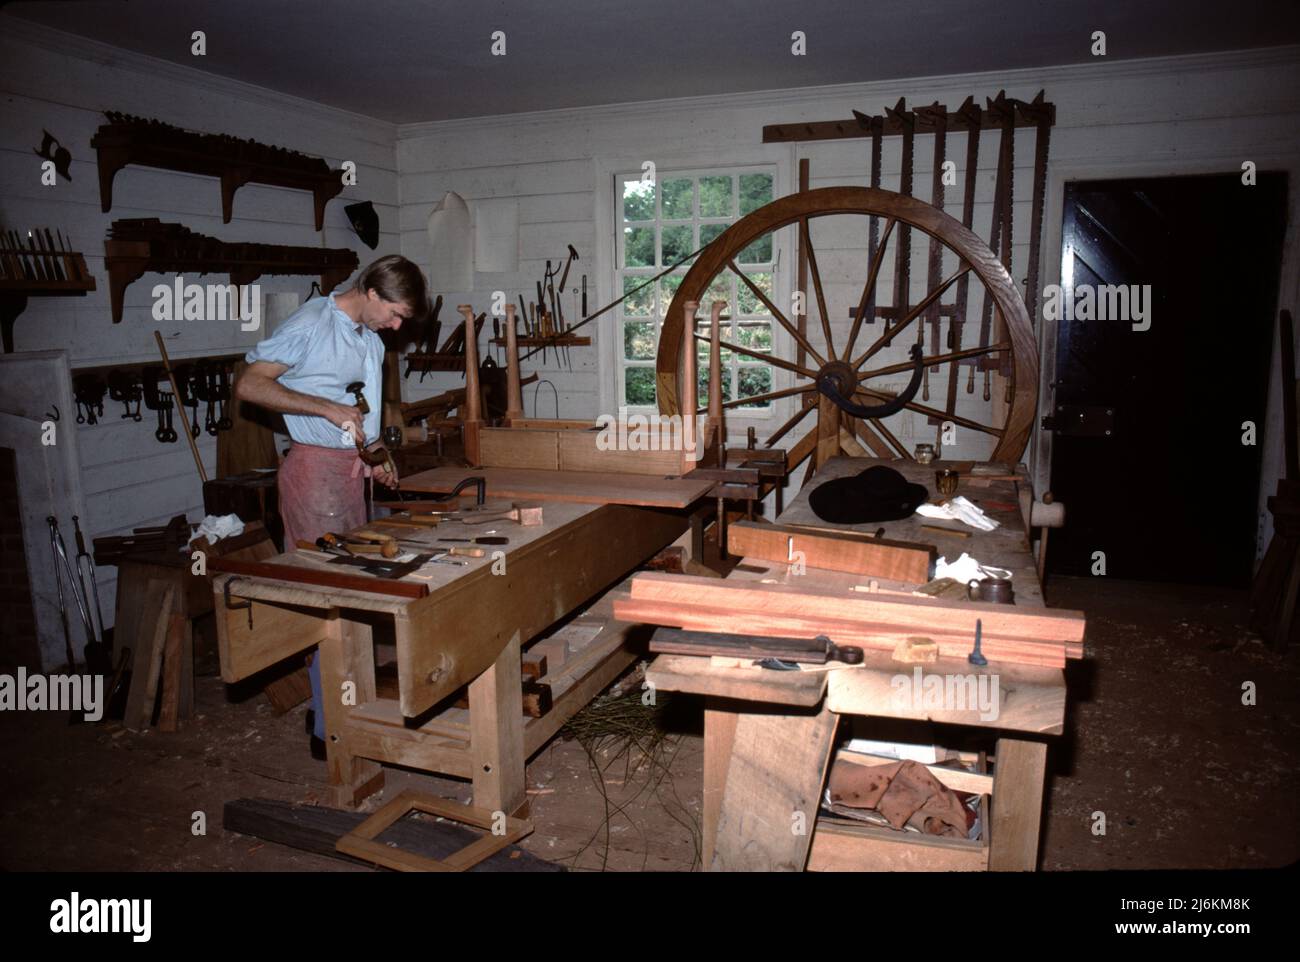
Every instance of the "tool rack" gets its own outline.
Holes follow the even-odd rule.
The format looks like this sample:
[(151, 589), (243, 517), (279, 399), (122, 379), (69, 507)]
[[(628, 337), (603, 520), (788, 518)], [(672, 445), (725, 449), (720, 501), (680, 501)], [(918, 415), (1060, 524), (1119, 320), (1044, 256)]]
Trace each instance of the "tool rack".
[(4, 353), (13, 353), (13, 330), (17, 319), (26, 308), (29, 296), (82, 296), (96, 289), (95, 277), (88, 271), (83, 253), (72, 251), (48, 250), (34, 246), (24, 247), (20, 244), (0, 243), (0, 333)]
[(254, 183), (310, 191), (313, 195), (316, 231), (322, 230), (325, 204), (343, 190), (342, 170), (330, 170), (325, 160), (283, 148), (225, 135), (194, 132), (153, 120), (111, 111), (104, 113), (109, 122), (100, 127), (90, 142), (97, 152), (102, 212), (111, 211), (113, 182), (118, 171), (131, 164), (219, 177), (221, 185), (223, 223), (231, 222), (234, 194), (243, 184)]
[(179, 224), (163, 223), (155, 218), (114, 220), (105, 243), (105, 260), (109, 275), (113, 323), (122, 321), (125, 289), (147, 272), (186, 274), (229, 273), (231, 284), (237, 287), (253, 283), (262, 275), (319, 275), (322, 290), (331, 290), (352, 274), (360, 266), (356, 253), (348, 248), (322, 248), (227, 242), (191, 231)]

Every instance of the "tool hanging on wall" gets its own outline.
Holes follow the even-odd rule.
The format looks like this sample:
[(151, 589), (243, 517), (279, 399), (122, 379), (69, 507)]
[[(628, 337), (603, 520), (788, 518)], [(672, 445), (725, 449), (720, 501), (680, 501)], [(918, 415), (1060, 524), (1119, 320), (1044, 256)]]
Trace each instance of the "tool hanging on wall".
[[(903, 137), (900, 182), (899, 192), (904, 196), (911, 196), (913, 189), (913, 148), (915, 125), (915, 114), (907, 110), (904, 97), (900, 99), (894, 108), (885, 108), (887, 116), (900, 128)], [(895, 264), (895, 302), (892, 313), (894, 326), (908, 313), (910, 302), (910, 227), (905, 225), (899, 229), (899, 244)], [(918, 324), (918, 343), (923, 344), (924, 325)], [(886, 333), (893, 327), (887, 317), (885, 327)], [(892, 343), (892, 338), (886, 338), (886, 344)]]
[(165, 443), (175, 442), (179, 436), (173, 428), (171, 415), (174, 397), (173, 393), (159, 390), (158, 381), (166, 377), (166, 373), (161, 367), (153, 366), (144, 369), (142, 373), (142, 386), (145, 407), (157, 413), (158, 425), (155, 435), (156, 440)]
[(43, 130), (43, 139), (40, 147), (33, 150), (37, 156), (53, 162), (57, 173), (67, 181), (72, 182), (70, 171), (71, 156), (70, 151), (66, 148), (54, 137), (47, 130)]
[(123, 404), (125, 410), (120, 419), (131, 419), (137, 422), (142, 420), (140, 409), (142, 393), (138, 380), (132, 375), (124, 371), (114, 369), (108, 373), (107, 378), (109, 397), (113, 400)]
[(188, 418), (189, 423), (188, 430), (191, 437), (197, 438), (201, 430), (197, 422), (198, 398), (194, 392), (196, 382), (195, 365), (191, 363), (183, 363), (175, 366), (172, 372), (174, 376), (175, 392), (179, 398), (179, 408), (189, 407), (191, 412)]
[[(982, 122), (982, 112), (972, 96), (968, 96), (958, 111), (958, 116), (967, 126), (967, 146), (965, 163), (962, 225), (968, 229), (972, 228), (975, 195), (977, 182), (979, 145)], [(969, 273), (964, 273), (957, 283), (955, 298), (956, 312), (951, 323), (948, 345), (950, 352), (959, 352), (962, 347), (967, 308), (970, 277)], [(950, 365), (945, 411), (955, 412), (961, 360), (953, 360)], [(972, 381), (967, 390), (974, 390)], [(973, 373), (974, 363), (970, 366)]]
[(94, 425), (104, 413), (103, 400), (107, 387), (103, 379), (94, 374), (83, 374), (73, 378), (73, 391), (77, 409), (76, 423)]
[[(932, 171), (931, 205), (942, 211), (944, 207), (944, 164), (946, 153), (947, 109), (936, 101), (932, 106), (916, 108), (915, 114), (923, 123), (923, 129), (932, 132), (934, 136)], [(939, 285), (942, 262), (942, 246), (936, 237), (930, 237), (927, 270), (927, 290), (934, 290)], [(930, 324), (932, 354), (940, 354), (940, 310), (939, 299), (935, 299), (926, 312), (926, 322)], [(930, 400), (929, 379), (930, 368), (926, 366), (923, 377), (922, 398), (926, 401)], [(925, 323), (918, 323), (918, 336), (923, 337)]]
[[(1032, 323), (1037, 317), (1041, 260), (1042, 220), (1051, 129), (1057, 112), (1041, 90), (1030, 103), (1008, 97), (1002, 90), (982, 110), (971, 96), (954, 112), (939, 104), (909, 112), (902, 101), (879, 117), (853, 110), (853, 119), (766, 125), (761, 133), (764, 144), (871, 138), (871, 186), (880, 187), (880, 141), (883, 136), (903, 136), (900, 193), (911, 194), (912, 157), (909, 143), (919, 121), (922, 132), (940, 134), (932, 122), (940, 109), (944, 111), (943, 139), (950, 131), (967, 131), (962, 224), (972, 229), (981, 133), (994, 127), (1001, 131), (989, 245), (1009, 272), (1012, 268), (1012, 213), (1014, 206), (1014, 140), (1016, 128), (1034, 128), (1036, 134), (1031, 223), (1023, 298)], [(968, 365), (967, 393), (973, 393), (976, 370), (985, 373), (985, 399), (991, 399), (990, 375), (995, 371), (1006, 380), (1007, 392), (1011, 394), (1011, 352), (981, 351), (950, 360), (945, 413), (952, 416), (956, 407), (960, 365)], [(945, 317), (950, 319), (947, 343), (952, 353), (963, 353), (962, 335), (969, 313), (969, 275), (960, 277), (953, 304), (931, 304), (925, 318), (933, 328)], [(884, 317), (887, 330), (903, 316), (898, 311), (910, 293), (905, 282), (908, 268), (907, 242), (901, 233), (895, 263), (896, 304), (892, 306), (869, 305), (860, 319), (854, 311), (855, 325)], [(984, 292), (981, 305), (980, 349), (1004, 338), (1002, 317), (994, 318), (992, 299)], [(876, 248), (874, 219), (868, 245), (868, 260), (873, 262)], [(936, 162), (936, 188), (943, 187)], [(943, 420), (931, 414), (930, 422), (941, 424)], [(936, 142), (936, 161), (941, 146)]]

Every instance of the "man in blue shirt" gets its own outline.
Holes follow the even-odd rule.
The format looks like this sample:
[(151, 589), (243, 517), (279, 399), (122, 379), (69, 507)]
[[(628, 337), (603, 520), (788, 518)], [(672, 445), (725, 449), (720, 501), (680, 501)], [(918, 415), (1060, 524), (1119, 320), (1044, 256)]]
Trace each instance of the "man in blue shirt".
[[(369, 445), (380, 436), (383, 347), (378, 331), (397, 328), (427, 307), (424, 277), (417, 266), (399, 255), (389, 255), (364, 268), (350, 289), (307, 302), (245, 356), (249, 366), (234, 387), (236, 398), (282, 413), (293, 444), (279, 469), (277, 483), (287, 551), (301, 539), (313, 542), (327, 532), (344, 532), (367, 523), (363, 478), (368, 474), (383, 485), (397, 482), (383, 467), (368, 468), (357, 455), (357, 439)], [(318, 665), (313, 657), (311, 666), (315, 738), (325, 738)], [(363, 417), (346, 385), (360, 381), (371, 411)]]

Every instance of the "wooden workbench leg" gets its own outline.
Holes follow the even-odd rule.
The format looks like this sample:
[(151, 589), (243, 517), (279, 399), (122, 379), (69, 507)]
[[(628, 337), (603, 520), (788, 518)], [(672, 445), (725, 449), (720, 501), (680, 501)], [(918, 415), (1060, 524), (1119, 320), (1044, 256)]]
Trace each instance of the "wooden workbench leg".
[(521, 677), (521, 640), (517, 631), (494, 663), (469, 685), (470, 748), (473, 777), (473, 806), (491, 811), (501, 811), (511, 816), (525, 803), (523, 716), (520, 705)]
[(1045, 743), (999, 738), (996, 747), (995, 777), (992, 802), (989, 869), (993, 871), (1032, 871), (1036, 870), (1046, 767), (1046, 747)]
[(379, 762), (355, 756), (350, 752), (347, 721), (353, 707), (376, 699), (374, 658), (371, 627), (336, 616), (327, 622), (317, 655), (319, 659), (326, 748), (332, 803), (337, 807), (354, 808), (369, 795), (383, 788), (384, 774)]
[(733, 745), (738, 714), (733, 706), (722, 698), (706, 698), (704, 720), (703, 797), (703, 865), (708, 867), (712, 862), (716, 845), (717, 827)]
[(823, 705), (815, 712), (770, 714), (749, 712), (738, 715), (717, 829), (714, 854), (709, 866), (712, 871), (801, 871), (805, 868), (838, 717)]

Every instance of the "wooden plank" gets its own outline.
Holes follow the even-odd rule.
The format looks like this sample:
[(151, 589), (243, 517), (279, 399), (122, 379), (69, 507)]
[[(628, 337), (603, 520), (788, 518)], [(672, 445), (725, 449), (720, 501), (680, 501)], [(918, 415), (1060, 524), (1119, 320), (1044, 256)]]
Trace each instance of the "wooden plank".
[(556, 430), (531, 430), (512, 428), (484, 428), (480, 430), (480, 459), (483, 467), (516, 468), (558, 470), (560, 466), (559, 443), (558, 439), (560, 432)]
[[(803, 612), (789, 613), (764, 611), (727, 604), (695, 605), (680, 601), (646, 600), (619, 597), (615, 602), (615, 612), (620, 619), (706, 632), (762, 634), (771, 636), (811, 639), (823, 634), (840, 646), (848, 645), (892, 653), (900, 643), (914, 637), (923, 636), (935, 643), (943, 658), (964, 659), (973, 647), (973, 636), (956, 630), (937, 631), (933, 628), (921, 630), (911, 625), (873, 622), (850, 617), (831, 618)], [(1061, 644), (1009, 638), (984, 634), (980, 648), (989, 660), (1052, 668), (1063, 668), (1066, 660), (1066, 647)]]
[(1040, 742), (1031, 742), (1014, 739), (999, 739), (996, 746), (996, 760), (994, 771), (996, 791), (992, 806), (989, 869), (993, 871), (1032, 871), (1036, 870), (1046, 768), (1046, 745)]
[(283, 714), (307, 700), (311, 697), (310, 677), (305, 667), (298, 667), (269, 682), (263, 691), (276, 714)]
[(158, 728), (165, 733), (178, 731), (181, 706), (181, 689), (184, 671), (184, 648), (188, 645), (192, 649), (192, 639), (189, 620), (183, 611), (173, 609), (168, 611), (166, 632), (162, 655), (162, 684)]
[(711, 697), (705, 700), (704, 723), (702, 814), (702, 857), (704, 866), (711, 865), (716, 851), (716, 836), (733, 746), (738, 715), (733, 705), (724, 699)]
[(469, 685), (470, 737), (474, 804), (480, 809), (512, 815), (525, 803), (523, 720), (519, 705), (521, 682), (520, 659), (520, 636), (517, 630), (499, 654), (493, 664)]
[(165, 642), (176, 601), (177, 590), (174, 584), (150, 579), (139, 601), (142, 608), (141, 628), (137, 633), (137, 647), (134, 654), (132, 681), (122, 724), (131, 731), (146, 731), (150, 725), (156, 698)]
[(208, 560), (208, 570), (219, 573), (228, 573), (323, 587), (329, 587), (409, 599), (421, 598), (428, 594), (428, 586), (424, 584), (364, 575), (353, 575), (291, 565), (260, 562), (249, 562), (216, 558)]
[(902, 833), (875, 826), (828, 819), (822, 816), (815, 826), (807, 870), (821, 872), (907, 871), (941, 872), (962, 871), (983, 871), (988, 868), (989, 848), (976, 842), (928, 837), (911, 833)]
[(803, 871), (807, 861), (828, 760), (838, 717), (823, 706), (820, 710), (798, 714), (745, 712), (737, 718), (733, 746), (718, 823), (716, 846), (710, 867), (711, 871)]
[(609, 504), (596, 510), (583, 509), (582, 515), (564, 525), (547, 520), (543, 534), (507, 552), (504, 573), (494, 574), (490, 565), (481, 565), (439, 588), (425, 603), (404, 607), (395, 616), (402, 713), (413, 718), (478, 676), (491, 665), (516, 631), (522, 640), (531, 640), (568, 613), (623, 577), (685, 531), (688, 521), (677, 513)]
[[(291, 656), (314, 647), (324, 634), (325, 623), (321, 612), (252, 600), (252, 610), (226, 609), (222, 592), (218, 590), (216, 594), (216, 620), (222, 680), (229, 684), (234, 684)], [(254, 584), (241, 580), (235, 587), (241, 590), (251, 590)], [(280, 585), (273, 582), (259, 587), (272, 592)]]
[[(268, 799), (245, 799), (227, 802), (223, 808), (222, 828), (227, 831), (358, 864), (373, 863), (336, 851), (336, 841), (366, 820), (367, 814)], [(393, 842), (406, 851), (436, 859), (443, 859), (474, 841), (478, 834), (450, 821), (404, 819), (391, 825), (375, 838), (381, 842)], [(515, 845), (511, 845), (467, 870), (473, 872), (564, 872), (564, 867), (545, 861)]]
[[(827, 706), (837, 713), (906, 718), (961, 725), (1048, 734), (1062, 734), (1068, 697), (1062, 673), (1059, 668), (1013, 665), (992, 661), (988, 667), (977, 667), (963, 660), (947, 659), (926, 665), (890, 665), (884, 656), (872, 651), (866, 654), (873, 667), (831, 671), (827, 680)], [(943, 692), (947, 700), (936, 707), (926, 700), (927, 685)], [(986, 710), (980, 710), (980, 677), (988, 677), (983, 689)], [(921, 670), (918, 692), (917, 668)]]
[(485, 479), (488, 497), (546, 501), (550, 500), (589, 504), (620, 504), (652, 507), (685, 508), (707, 494), (713, 488), (713, 482), (684, 479), (598, 472), (561, 472), (521, 469), (485, 468), (476, 470), (440, 466), (402, 480), (403, 491), (448, 493), (468, 475), (480, 476)]
[(841, 571), (922, 585), (930, 579), (937, 552), (933, 546), (880, 539), (854, 533), (820, 532), (778, 524), (760, 524), (741, 520), (729, 526), (728, 550), (731, 555), (780, 562), (791, 563), (795, 552), (801, 552), (806, 567)]
[(647, 670), (646, 681), (658, 689), (744, 701), (810, 707), (821, 701), (826, 689), (826, 672), (781, 672), (757, 668), (746, 669), (714, 667), (709, 659), (684, 655), (658, 655)]
[(682, 452), (676, 449), (660, 450), (630, 450), (633, 444), (670, 444), (672, 439), (654, 437), (650, 431), (630, 431), (619, 425), (618, 449), (602, 450), (597, 446), (603, 432), (597, 431), (558, 431), (559, 467), (561, 471), (643, 475), (661, 478), (680, 474), (682, 462)]
[(332, 801), (336, 806), (352, 808), (383, 786), (383, 771), (378, 763), (356, 755), (349, 739), (348, 719), (353, 706), (375, 700), (374, 650), (370, 625), (335, 616), (325, 622), (325, 630), (316, 655), (319, 659), (328, 771)]
[(653, 572), (646, 572), (633, 579), (631, 589), (633, 600), (730, 606), (749, 611), (821, 616), (912, 627), (923, 636), (928, 628), (944, 628), (972, 636), (978, 618), (986, 635), (1035, 641), (1082, 642), (1086, 623), (1082, 612), (1059, 609), (1031, 613), (1012, 605), (970, 602), (954, 602), (942, 599), (861, 593), (850, 594), (816, 587), (759, 584)]

